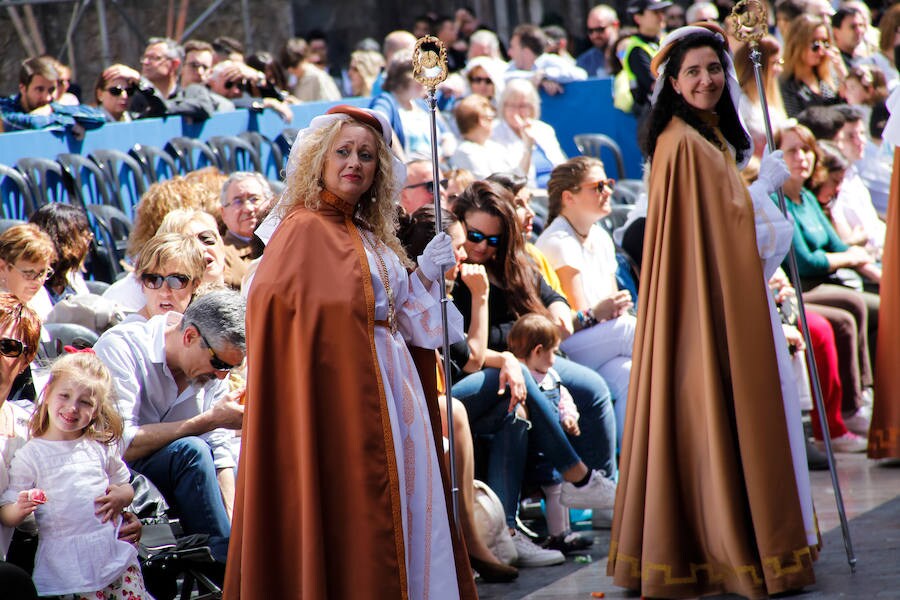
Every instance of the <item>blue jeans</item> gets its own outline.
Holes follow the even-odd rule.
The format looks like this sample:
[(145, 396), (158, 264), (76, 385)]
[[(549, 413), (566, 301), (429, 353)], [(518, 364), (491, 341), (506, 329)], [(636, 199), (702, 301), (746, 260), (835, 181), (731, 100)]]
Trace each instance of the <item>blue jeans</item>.
[[(615, 451), (615, 421), (609, 392), (602, 378), (593, 371), (559, 357), (556, 367), (564, 385), (569, 388), (581, 416), (579, 422), (582, 433), (579, 437), (568, 436), (561, 427), (556, 408), (539, 387), (527, 370), (523, 368), (527, 395), (526, 406), (532, 427), (527, 435), (527, 424), (508, 412), (509, 392), (498, 396), (499, 370), (490, 368), (471, 374), (453, 385), (452, 394), (466, 406), (473, 434), (493, 434), (488, 463), (487, 484), (495, 491), (504, 507), (508, 524), (513, 527), (528, 453), (528, 435), (557, 471), (564, 472), (582, 461), (591, 469), (603, 469), (611, 477), (616, 478)], [(558, 368), (565, 361), (564, 369)]]
[(191, 436), (176, 440), (149, 456), (131, 462), (130, 467), (148, 477), (178, 514), (186, 534), (208, 534), (211, 552), (215, 560), (225, 563), (230, 535), (230, 524), (219, 489), (212, 453), (208, 444), (200, 438)]

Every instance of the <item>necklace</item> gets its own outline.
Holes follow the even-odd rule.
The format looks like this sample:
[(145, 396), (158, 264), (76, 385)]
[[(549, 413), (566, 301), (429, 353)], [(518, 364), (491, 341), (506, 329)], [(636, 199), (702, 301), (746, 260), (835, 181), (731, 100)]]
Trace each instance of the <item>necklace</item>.
[(583, 234), (577, 230), (570, 220), (564, 215), (559, 215), (568, 223), (572, 230), (581, 241), (583, 243), (586, 241), (590, 233), (590, 229), (587, 234)]
[(397, 328), (393, 295), (389, 277), (389, 273), (384, 259), (378, 249), (378, 241), (370, 239), (366, 232), (359, 231), (364, 242), (373, 253), (377, 260), (377, 267), (380, 279), (387, 295), (388, 305), (387, 325), (393, 335), (397, 332)]

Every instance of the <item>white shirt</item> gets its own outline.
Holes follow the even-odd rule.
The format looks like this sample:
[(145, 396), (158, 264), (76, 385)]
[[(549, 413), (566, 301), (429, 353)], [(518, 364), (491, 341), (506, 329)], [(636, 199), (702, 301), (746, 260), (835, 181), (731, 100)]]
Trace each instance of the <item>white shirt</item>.
[(587, 304), (593, 306), (616, 291), (615, 273), (617, 268), (615, 249), (611, 238), (598, 224), (592, 224), (586, 240), (582, 243), (569, 222), (563, 216), (557, 216), (544, 230), (537, 240), (535, 245), (543, 252), (555, 271), (567, 266), (580, 272), (583, 290)]
[[(226, 380), (212, 379), (201, 386), (193, 382), (180, 394), (175, 380), (165, 361), (165, 331), (168, 325), (180, 323), (182, 317), (179, 313), (169, 312), (146, 321), (119, 324), (103, 334), (94, 346), (94, 350), (110, 371), (117, 394), (117, 407), (125, 422), (123, 448), (129, 447), (140, 425), (187, 420), (207, 411), (229, 391)], [(235, 464), (229, 445), (235, 432), (220, 428), (199, 436), (207, 442), (212, 450), (216, 469), (233, 468)]]
[(101, 296), (113, 301), (126, 309), (137, 311), (141, 309), (145, 306), (146, 302), (141, 283), (133, 273), (130, 273), (110, 285)]
[(834, 202), (831, 210), (833, 218), (837, 221), (844, 221), (852, 230), (860, 226), (867, 235), (867, 247), (880, 250), (884, 245), (886, 230), (886, 224), (878, 216), (869, 191), (861, 177), (855, 164), (847, 170), (838, 195)]
[(560, 83), (566, 83), (586, 80), (588, 76), (586, 71), (565, 58), (555, 54), (545, 53), (537, 57), (532, 70), (528, 71), (520, 69), (516, 66), (514, 61), (510, 61), (506, 72), (504, 76), (506, 80), (518, 78), (531, 78), (535, 71), (542, 71), (545, 78)]
[[(0, 407), (0, 491), (6, 490), (10, 485), (9, 470), (13, 457), (20, 448), (24, 446), (29, 434), (28, 424), (31, 415), (27, 410), (5, 401)], [(0, 525), (0, 560), (5, 560), (6, 556), (15, 528)], [(3, 430), (12, 429), (12, 437), (3, 434)]]
[[(552, 126), (540, 120), (530, 120), (530, 132), (533, 137), (535, 144), (543, 150), (548, 160), (555, 166), (566, 161), (566, 156), (561, 147), (557, 138), (556, 133)], [(523, 142), (503, 119), (498, 119), (495, 123), (490, 139), (503, 147), (503, 153), (518, 165), (526, 149)], [(528, 172), (529, 187), (536, 187), (536, 174), (533, 160)]]
[(451, 159), (451, 164), (456, 168), (468, 169), (478, 179), (484, 179), (494, 173), (501, 172), (517, 171), (518, 163), (513, 156), (508, 155), (503, 146), (488, 138), (483, 145), (469, 140), (464, 140), (457, 148)]

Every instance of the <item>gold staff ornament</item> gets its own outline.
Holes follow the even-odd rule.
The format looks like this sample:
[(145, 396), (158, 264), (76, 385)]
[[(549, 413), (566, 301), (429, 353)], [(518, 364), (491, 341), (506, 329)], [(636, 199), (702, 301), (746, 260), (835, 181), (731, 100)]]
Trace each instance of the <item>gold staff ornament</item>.
[(436, 36), (425, 36), (417, 40), (413, 53), (413, 76), (417, 81), (430, 90), (434, 89), (448, 77), (447, 60), (447, 51), (443, 44)]
[(759, 0), (742, 0), (733, 7), (731, 25), (734, 36), (740, 41), (750, 43), (754, 48), (767, 33), (768, 25), (768, 14), (766, 6)]

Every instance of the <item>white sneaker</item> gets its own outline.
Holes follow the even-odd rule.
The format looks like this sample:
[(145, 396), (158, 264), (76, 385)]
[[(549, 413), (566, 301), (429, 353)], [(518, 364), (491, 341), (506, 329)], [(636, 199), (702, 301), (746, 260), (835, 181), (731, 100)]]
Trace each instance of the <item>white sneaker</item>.
[(522, 567), (542, 567), (560, 564), (565, 562), (565, 557), (562, 552), (555, 550), (549, 550), (541, 548), (535, 544), (523, 533), (517, 531), (512, 534), (512, 539), (518, 554), (518, 559), (515, 566)]
[(578, 488), (572, 483), (565, 481), (562, 485), (560, 500), (562, 504), (571, 508), (611, 509), (615, 506), (616, 484), (605, 476), (603, 470), (593, 470), (588, 484)]
[(852, 416), (843, 419), (848, 430), (854, 433), (866, 437), (868, 434), (871, 423), (871, 409), (862, 405)]
[[(859, 453), (866, 452), (868, 443), (865, 438), (848, 431), (844, 435), (831, 439), (831, 446), (833, 451), (837, 453)], [(815, 442), (820, 448), (824, 448), (823, 442)]]

